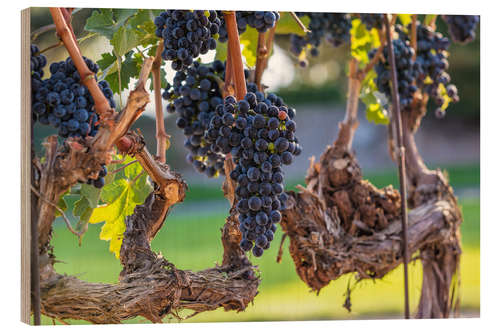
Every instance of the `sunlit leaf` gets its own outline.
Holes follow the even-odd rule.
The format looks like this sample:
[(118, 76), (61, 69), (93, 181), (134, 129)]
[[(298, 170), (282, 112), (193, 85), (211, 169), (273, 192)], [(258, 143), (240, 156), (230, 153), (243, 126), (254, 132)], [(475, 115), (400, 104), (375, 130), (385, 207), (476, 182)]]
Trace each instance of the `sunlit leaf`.
[(257, 57), (258, 36), (258, 32), (256, 29), (248, 27), (246, 31), (240, 36), (240, 44), (243, 45), (242, 54), (245, 57), (246, 63), (249, 67), (255, 66)]
[[(125, 218), (133, 213), (137, 205), (142, 204), (147, 196), (151, 192), (151, 187), (147, 181), (147, 175), (143, 170), (139, 163), (134, 163), (129, 165), (121, 172), (116, 174), (125, 176), (114, 180), (114, 181), (104, 186), (101, 192), (101, 199), (104, 203), (93, 210), (88, 223), (99, 223), (104, 222), (100, 234), (100, 239), (110, 241), (109, 250), (119, 258), (122, 239), (125, 228)], [(133, 161), (132, 157), (128, 156), (123, 161), (123, 166)]]
[(405, 26), (411, 23), (412, 19), (411, 16), (413, 15), (409, 14), (398, 14), (398, 17), (402, 24)]
[(433, 22), (437, 16), (436, 14), (429, 14), (425, 15), (424, 21), (424, 25), (428, 25), (432, 23), (430, 22)]
[(215, 59), (218, 60), (225, 62), (227, 58), (227, 42), (225, 43), (218, 42), (217, 44), (216, 51)]
[[(280, 12), (280, 18), (277, 24), (275, 32), (277, 34), (294, 34), (305, 37), (306, 33), (299, 25), (289, 12)], [(309, 26), (310, 19), (307, 15), (299, 18), (305, 27)]]

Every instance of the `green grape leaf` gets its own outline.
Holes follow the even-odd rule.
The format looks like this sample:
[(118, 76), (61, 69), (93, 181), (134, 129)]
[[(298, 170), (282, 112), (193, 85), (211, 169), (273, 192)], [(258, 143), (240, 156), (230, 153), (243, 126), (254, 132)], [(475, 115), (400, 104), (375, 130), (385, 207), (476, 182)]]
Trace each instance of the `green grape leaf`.
[(160, 39), (155, 35), (156, 28), (155, 24), (151, 21), (147, 21), (142, 25), (140, 25), (136, 31), (136, 34), (138, 38), (139, 42), (140, 45), (144, 47), (149, 47), (148, 46), (157, 44)]
[[(108, 53), (101, 55), (103, 58), (97, 62), (100, 67), (104, 68), (103, 73), (105, 74), (103, 78), (107, 80), (111, 89), (116, 93), (128, 88), (131, 78), (139, 77), (140, 69), (140, 63), (142, 63), (142, 59), (140, 57), (136, 57), (133, 51), (129, 51), (125, 56), (120, 65), (118, 64), (118, 60), (115, 55)], [(121, 80), (121, 86), (119, 86), (120, 79), (119, 81), (118, 71), (120, 72)]]
[(409, 14), (397, 14), (398, 17), (401, 22), (404, 26), (406, 26), (411, 23), (412, 19), (411, 16), (413, 15)]
[(137, 13), (139, 11), (136, 9), (116, 8), (112, 9), (112, 10), (115, 22), (116, 21), (116, 26), (121, 26), (126, 23), (126, 21)]
[(97, 9), (92, 12), (92, 15), (88, 18), (85, 26), (85, 30), (98, 33), (104, 36), (109, 39), (111, 39), (115, 31), (114, 23), (111, 10), (109, 9)]
[(82, 197), (84, 197), (88, 199), (89, 203), (92, 208), (96, 208), (99, 202), (100, 194), (101, 190), (91, 185), (86, 184), (82, 184), (80, 192)]
[(114, 47), (113, 52), (118, 56), (122, 56), (134, 48), (139, 45), (139, 37), (136, 30), (128, 29), (124, 26), (121, 26), (113, 35), (112, 39), (110, 41), (111, 45)]
[[(289, 12), (280, 12), (280, 18), (277, 24), (275, 32), (277, 34), (293, 34), (301, 36), (305, 36), (306, 32), (302, 29)], [(302, 23), (307, 27), (309, 25), (310, 19), (307, 15), (299, 18)]]
[[(93, 211), (98, 205), (101, 199), (102, 190), (88, 184), (82, 184), (79, 191), (80, 197), (75, 203), (73, 209), (73, 215), (79, 218), (75, 228), (76, 231), (79, 232), (86, 228), (91, 215)], [(110, 169), (113, 170), (113, 164), (108, 167), (108, 173), (105, 177), (105, 184), (108, 184), (112, 182), (114, 178), (114, 174), (109, 171)], [(81, 243), (81, 237), (80, 239), (80, 245)]]
[(130, 18), (129, 22), (128, 22), (131, 27), (135, 29), (141, 29), (141, 26), (145, 24), (144, 23), (149, 21), (150, 22), (154, 25), (153, 20), (155, 15), (153, 15), (152, 11), (148, 9), (138, 9), (134, 16)]
[(215, 60), (226, 61), (227, 57), (227, 42), (225, 43), (217, 42), (216, 51)]
[(92, 15), (88, 18), (85, 26), (85, 30), (98, 33), (104, 36), (110, 40), (114, 37), (113, 36), (120, 28), (126, 24), (127, 20), (135, 14), (137, 10), (133, 9), (97, 9), (92, 12)]
[[(143, 203), (145, 199), (152, 189), (150, 185), (147, 181), (147, 175), (143, 170), (139, 163), (133, 163), (125, 168), (123, 171), (124, 178), (118, 178), (103, 187), (101, 194), (101, 199), (104, 203), (93, 210), (88, 223), (99, 223), (104, 222), (100, 234), (100, 239), (110, 241), (109, 249), (119, 260), (121, 245), (125, 228), (125, 218), (133, 213), (136, 206)], [(128, 156), (124, 159), (122, 166), (134, 160)]]
[(104, 53), (102, 54), (101, 55), (101, 59), (97, 60), (96, 62), (99, 66), (99, 67), (102, 71), (104, 77), (113, 73), (117, 71), (116, 61), (117, 59), (115, 55), (111, 53)]
[[(61, 196), (60, 197), (57, 205), (63, 212), (67, 210), (68, 206), (68, 204), (65, 198), (70, 194), (70, 190), (68, 190)], [(54, 216), (55, 214), (55, 217), (61, 216), (61, 215), (58, 210), (56, 210)]]
[(244, 33), (240, 35), (240, 44), (243, 45), (242, 55), (244, 55), (247, 66), (251, 67), (255, 66), (257, 57), (258, 35), (258, 31), (253, 28), (247, 27), (247, 29)]
[(86, 197), (82, 197), (77, 201), (76, 201), (74, 206), (73, 208), (73, 212), (72, 212), (74, 216), (79, 217), (77, 216), (81, 216), (88, 210), (92, 210), (91, 204), (89, 201)]

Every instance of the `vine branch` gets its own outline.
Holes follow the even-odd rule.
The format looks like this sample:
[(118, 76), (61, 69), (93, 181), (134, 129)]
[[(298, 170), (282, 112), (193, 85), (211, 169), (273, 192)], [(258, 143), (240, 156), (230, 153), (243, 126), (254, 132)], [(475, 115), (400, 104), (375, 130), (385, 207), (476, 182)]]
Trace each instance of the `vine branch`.
[(388, 44), (388, 51), (391, 75), (392, 101), (392, 116), (396, 125), (396, 136), (398, 148), (398, 165), (400, 186), (401, 200), (402, 232), (404, 273), (405, 313), (405, 318), (409, 319), (410, 315), (409, 310), (408, 273), (409, 252), (408, 247), (408, 233), (407, 226), (408, 222), (407, 203), (406, 171), (405, 158), (405, 151), (403, 137), (403, 131), (400, 106), (399, 102), (398, 85), (396, 66), (391, 34), (391, 28), (388, 16), (384, 14), (384, 22), (386, 30), (386, 36)]
[(86, 228), (79, 232), (78, 232), (72, 227), (71, 223), (65, 214), (65, 212), (59, 207), (54, 203), (47, 199), (43, 196), (32, 186), (31, 187), (31, 191), (39, 198), (45, 202), (52, 206), (58, 211), (65, 222), (66, 225), (69, 231), (73, 234), (80, 238), (83, 234), (87, 231)]
[(347, 106), (344, 120), (339, 125), (339, 132), (335, 144), (336, 147), (341, 148), (346, 151), (351, 151), (352, 143), (354, 137), (354, 133), (359, 123), (357, 119), (358, 105), (361, 86), (361, 80), (358, 70), (358, 62), (356, 58), (351, 58), (349, 65), (348, 90)]
[(231, 53), (227, 52), (226, 67), (225, 78), (223, 90), (223, 98), (224, 98), (230, 95), (234, 95), (233, 78), (233, 74), (231, 57)]
[(169, 135), (166, 133), (165, 128), (163, 110), (162, 104), (161, 85), (161, 66), (162, 62), (161, 53), (163, 49), (163, 39), (161, 39), (157, 47), (156, 54), (153, 63), (152, 68), (153, 82), (155, 101), (156, 129), (157, 150), (156, 155), (158, 156), (161, 163), (166, 163), (166, 152), (167, 140), (169, 139)]
[(259, 91), (263, 90), (262, 84), (261, 82), (264, 71), (267, 67), (269, 59), (271, 55), (275, 32), (278, 22), (276, 22), (274, 26), (266, 33), (259, 32), (257, 50), (257, 60), (255, 70), (255, 76), (254, 81), (257, 85)]
[(96, 111), (103, 120), (109, 118), (114, 114), (114, 110), (110, 108), (109, 103), (98, 85), (93, 72), (89, 70), (84, 60), (73, 32), (71, 28), (68, 25), (61, 8), (52, 8), (50, 10), (56, 29), (58, 35), (63, 42), (80, 76), (82, 84), (85, 85), (91, 94), (94, 100)]
[(31, 33), (31, 39), (36, 40), (40, 35), (50, 31), (53, 30), (57, 29), (56, 28), (55, 24), (52, 23), (41, 27), (35, 30)]
[(260, 32), (258, 34), (257, 53), (257, 57), (255, 71), (255, 78), (254, 83), (256, 84), (259, 91), (262, 91), (261, 82), (262, 77), (266, 64), (266, 60), (268, 55), (268, 51), (265, 38), (266, 33)]
[(415, 61), (417, 56), (417, 15), (415, 14), (412, 15), (411, 32), (411, 39), (410, 41), (412, 49), (413, 47), (414, 53), (412, 57), (412, 61)]
[(234, 10), (228, 12), (224, 12), (224, 17), (226, 24), (228, 36), (228, 51), (231, 55), (231, 60), (234, 80), (237, 100), (242, 100), (245, 96), (247, 92), (246, 89), (246, 84), (243, 64), (240, 46), (239, 36), (237, 28), (236, 18)]
[(302, 30), (306, 33), (311, 32), (302, 22), (299, 17), (294, 13), (296, 12), (290, 12), (290, 14), (292, 17), (297, 23)]

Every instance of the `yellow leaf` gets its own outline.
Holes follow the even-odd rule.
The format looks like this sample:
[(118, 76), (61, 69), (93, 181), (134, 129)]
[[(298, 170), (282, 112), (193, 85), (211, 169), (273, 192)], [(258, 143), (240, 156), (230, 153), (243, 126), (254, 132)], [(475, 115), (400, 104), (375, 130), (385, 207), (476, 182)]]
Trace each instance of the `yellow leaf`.
[(119, 236), (113, 237), (110, 242), (110, 246), (109, 248), (110, 252), (114, 253), (117, 259), (121, 258), (120, 257), (120, 252), (123, 239), (123, 236), (121, 235)]
[(408, 25), (412, 21), (411, 14), (398, 14), (398, 17), (401, 22), (404, 26)]

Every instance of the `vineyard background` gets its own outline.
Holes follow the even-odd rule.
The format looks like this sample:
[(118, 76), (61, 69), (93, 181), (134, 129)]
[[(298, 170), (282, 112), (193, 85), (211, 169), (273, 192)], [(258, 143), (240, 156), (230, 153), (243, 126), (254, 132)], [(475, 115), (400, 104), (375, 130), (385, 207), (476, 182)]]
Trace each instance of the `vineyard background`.
[[(426, 117), (417, 138), (423, 156), (431, 167), (440, 167), (447, 170), (463, 210), (464, 220), (462, 227), (463, 253), (461, 267), (461, 308), (464, 316), (478, 316), (479, 312), (479, 119), (479, 37), (468, 46), (452, 45), (450, 52), (450, 73), (460, 92), (461, 102), (449, 107), (445, 120), (437, 120), (431, 115)], [(298, 320), (315, 319), (401, 318), (403, 305), (401, 268), (396, 269), (381, 281), (374, 282), (364, 281), (356, 286), (352, 294), (352, 314), (342, 307), (350, 277), (346, 276), (330, 284), (318, 297), (308, 291), (297, 275), (290, 257), (286, 253), (281, 264), (275, 262), (280, 242), (273, 242), (266, 254), (255, 262), (261, 269), (262, 285), (253, 305), (241, 314), (225, 313), (221, 310), (204, 313), (186, 321)], [(336, 135), (336, 124), (343, 116), (346, 89), (343, 65), (348, 52), (344, 47), (334, 50), (328, 47), (321, 50), (319, 59), (312, 61), (308, 69), (300, 69), (294, 65), (294, 60), (285, 55), (288, 45), (286, 39), (277, 41), (282, 51), (276, 51), (270, 62), (270, 67), (263, 79), (273, 78), (271, 88), (298, 110), (297, 122), (301, 124), (297, 132), (305, 151), (288, 170), (287, 188), (303, 183), (303, 172), (309, 163), (308, 158), (314, 154), (318, 158), (327, 143), (331, 143)], [(176, 170), (181, 172), (189, 186), (185, 202), (175, 207), (169, 217), (168, 222), (152, 243), (153, 250), (162, 252), (181, 269), (202, 269), (221, 258), (220, 230), (229, 207), (220, 190), (221, 180), (210, 180), (194, 171), (184, 161), (183, 135), (174, 125), (173, 116), (167, 115), (166, 130), (172, 137), (172, 146), (167, 152), (167, 162)], [(61, 262), (55, 265), (59, 273), (77, 274), (91, 282), (115, 282), (121, 267), (114, 255), (107, 250), (108, 244), (98, 238), (100, 225), (90, 225), (81, 247), (77, 246), (77, 239), (65, 229), (62, 220), (55, 222), (53, 242), (56, 256)], [(377, 186), (398, 185), (395, 169), (386, 148), (386, 127), (369, 123), (361, 117), (361, 125), (353, 145), (362, 168), (371, 171), (365, 176)], [(151, 105), (133, 127), (141, 128), (147, 142), (154, 142), (154, 111)], [(420, 263), (410, 265), (411, 308), (415, 309), (418, 299), (421, 276)], [(81, 44), (83, 54), (94, 59), (106, 49), (106, 39), (91, 38)], [(49, 23), (48, 9), (33, 10), (32, 30)], [(81, 32), (90, 10), (83, 10), (76, 14), (73, 23), (76, 33)], [(35, 129), (35, 143), (39, 150), (41, 140), (52, 132), (46, 127), (37, 125)], [(49, 62), (61, 60), (67, 57), (65, 49), (61, 47), (47, 52)], [(42, 49), (56, 42), (55, 34), (47, 33), (35, 41)], [(328, 71), (326, 76), (321, 74), (324, 69)], [(273, 67), (273, 62), (282, 65)], [(279, 231), (276, 238), (282, 238)], [(45, 319), (45, 325), (52, 320)]]

